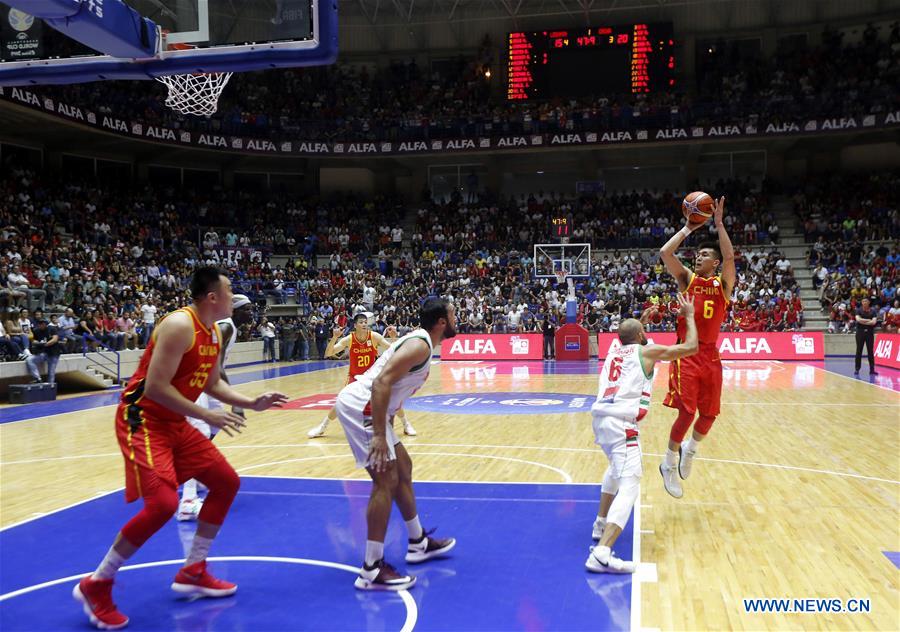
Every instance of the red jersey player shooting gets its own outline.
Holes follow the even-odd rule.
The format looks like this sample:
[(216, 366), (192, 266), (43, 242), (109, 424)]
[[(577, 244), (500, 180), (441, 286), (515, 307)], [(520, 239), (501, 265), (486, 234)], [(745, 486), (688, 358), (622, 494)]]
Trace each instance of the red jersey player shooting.
[[(714, 219), (719, 243), (713, 241), (701, 243), (696, 252), (693, 272), (685, 267), (674, 254), (684, 239), (703, 224), (688, 224), (672, 237), (660, 250), (660, 256), (670, 274), (676, 279), (679, 291), (692, 298), (696, 307), (694, 318), (699, 338), (699, 351), (694, 355), (671, 362), (669, 370), (669, 389), (664, 401), (665, 406), (677, 409), (678, 415), (671, 429), (667, 453), (660, 468), (666, 491), (677, 499), (683, 495), (680, 479), (687, 479), (699, 444), (708, 434), (719, 412), (722, 384), (722, 367), (717, 346), (718, 337), (736, 281), (734, 250), (723, 222), (725, 198), (721, 197), (715, 202)], [(686, 328), (681, 316), (676, 329), (679, 344), (685, 340)], [(692, 437), (685, 442), (684, 437), (693, 424)]]
[(287, 400), (283, 394), (272, 391), (251, 399), (232, 389), (220, 376), (219, 356), (223, 340), (216, 321), (233, 316), (231, 282), (214, 267), (197, 267), (191, 281), (192, 305), (168, 314), (154, 331), (137, 370), (123, 393), (116, 414), (116, 433), (125, 461), (126, 502), (143, 498), (143, 508), (120, 531), (98, 569), (75, 586), (73, 593), (94, 625), (102, 629), (117, 629), (128, 625), (128, 618), (119, 611), (111, 599), (113, 580), (120, 566), (172, 517), (178, 506), (177, 485), (194, 477), (208, 487), (209, 494), (198, 516), (198, 526), (184, 567), (178, 572), (171, 588), (181, 594), (223, 597), (236, 593), (237, 585), (213, 577), (206, 569), (207, 554), (237, 493), (240, 483), (235, 471), (211, 441), (186, 420), (189, 415), (229, 434), (240, 431), (245, 424), (243, 418), (224, 408), (205, 409), (194, 402), (203, 391), (224, 403), (260, 412)]

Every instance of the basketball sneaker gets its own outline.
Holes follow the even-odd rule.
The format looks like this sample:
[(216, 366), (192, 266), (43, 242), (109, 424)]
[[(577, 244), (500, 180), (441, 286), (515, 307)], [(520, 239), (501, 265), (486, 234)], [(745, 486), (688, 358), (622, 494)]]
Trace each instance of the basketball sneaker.
[(355, 582), (355, 588), (362, 590), (372, 590), (395, 591), (405, 590), (412, 587), (416, 581), (415, 576), (401, 575), (391, 566), (382, 559), (369, 566), (364, 564)]
[(186, 595), (200, 595), (210, 597), (223, 597), (233, 595), (237, 589), (237, 585), (231, 582), (218, 579), (207, 572), (205, 559), (180, 569), (171, 586), (173, 591)]
[(416, 436), (417, 432), (412, 425), (408, 420), (409, 419), (404, 418), (403, 424), (404, 434), (408, 436)]
[(180, 502), (176, 517), (177, 520), (182, 522), (191, 521), (196, 521), (201, 510), (203, 501), (198, 497), (193, 499), (184, 499)]
[(686, 440), (682, 442), (679, 448), (679, 455), (678, 472), (681, 479), (685, 480), (690, 476), (692, 465), (692, 461), (697, 451), (689, 450), (687, 449), (688, 441)]
[(324, 436), (326, 432), (329, 421), (327, 417), (326, 419), (321, 422), (321, 423), (310, 430), (307, 434), (309, 438), (316, 438)]
[(635, 573), (637, 565), (632, 561), (625, 561), (618, 558), (610, 551), (607, 554), (608, 548), (602, 554), (600, 549), (605, 547), (598, 546), (593, 548), (585, 564), (587, 570), (597, 573), (626, 574)]
[(592, 540), (600, 540), (606, 525), (607, 520), (598, 516), (595, 520), (593, 524), (592, 533)]
[(84, 612), (98, 629), (113, 630), (125, 627), (129, 621), (128, 617), (119, 611), (113, 602), (111, 593), (113, 584), (113, 579), (101, 580), (96, 580), (89, 576), (85, 576), (73, 589), (73, 597), (82, 604)]
[(666, 491), (675, 498), (680, 498), (683, 496), (683, 492), (680, 481), (678, 478), (677, 469), (676, 467), (668, 467), (664, 462), (659, 465), (659, 470), (663, 480)]
[(419, 563), (447, 553), (455, 547), (456, 541), (454, 538), (438, 539), (430, 537), (434, 529), (424, 532), (422, 536), (417, 540), (409, 539), (407, 553), (405, 558), (408, 563)]

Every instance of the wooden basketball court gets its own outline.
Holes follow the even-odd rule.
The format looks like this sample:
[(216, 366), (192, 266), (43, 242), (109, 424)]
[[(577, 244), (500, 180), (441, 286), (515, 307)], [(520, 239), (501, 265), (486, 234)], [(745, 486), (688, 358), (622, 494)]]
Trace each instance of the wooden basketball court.
[[(632, 586), (630, 627), (670, 630), (737, 629), (897, 629), (900, 618), (900, 571), (886, 553), (900, 551), (900, 395), (890, 389), (840, 375), (809, 364), (763, 361), (726, 363), (722, 413), (699, 454), (681, 501), (667, 496), (657, 470), (674, 414), (660, 404), (666, 386), (667, 366), (658, 366), (651, 412), (642, 423), (644, 472), (639, 509), (633, 519), (635, 550), (643, 564)], [(419, 436), (402, 438), (414, 460), (414, 478), (421, 481), (581, 484), (599, 485), (606, 463), (602, 452), (593, 445), (588, 408), (597, 390), (597, 363), (434, 363), (430, 379), (408, 409)], [(115, 490), (122, 486), (123, 463), (114, 436), (111, 397), (74, 398), (71, 412), (42, 416), (41, 405), (31, 405), (33, 417), (0, 425), (0, 526), (6, 528)], [(326, 412), (314, 407), (249, 414), (248, 430), (234, 438), (221, 435), (215, 440), (239, 473), (255, 476), (365, 480), (365, 473), (356, 469), (339, 424), (333, 424), (323, 439), (307, 440), (306, 433)], [(331, 362), (331, 367), (300, 374), (254, 366), (233, 370), (241, 391), (251, 396), (275, 388), (315, 406), (316, 395), (334, 394), (346, 381), (346, 366)], [(830, 614), (746, 613), (743, 600), (753, 598), (829, 598), (870, 600), (870, 612)], [(587, 505), (568, 527), (585, 541), (579, 556), (587, 557), (593, 505)], [(110, 531), (117, 526), (97, 515), (96, 526)], [(588, 575), (578, 564), (558, 572)], [(516, 524), (509, 524), (504, 539), (516, 540)], [(539, 537), (563, 538), (557, 527)], [(567, 406), (577, 412), (541, 412)], [(429, 501), (421, 501), (420, 513), (427, 517)], [(542, 542), (528, 542), (527, 546), (541, 550)], [(7, 420), (14, 407), (0, 409)], [(73, 611), (73, 627), (83, 624)], [(588, 620), (582, 629), (596, 629)], [(465, 545), (455, 555), (465, 557)]]

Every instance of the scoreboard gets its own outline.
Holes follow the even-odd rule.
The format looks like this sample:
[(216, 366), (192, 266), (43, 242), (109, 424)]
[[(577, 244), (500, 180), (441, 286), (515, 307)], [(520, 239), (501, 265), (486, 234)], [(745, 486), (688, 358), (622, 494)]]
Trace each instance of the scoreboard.
[(526, 101), (554, 98), (661, 92), (672, 89), (675, 84), (675, 59), (672, 23), (641, 23), (629, 25), (592, 27), (576, 29), (508, 33), (508, 100)]

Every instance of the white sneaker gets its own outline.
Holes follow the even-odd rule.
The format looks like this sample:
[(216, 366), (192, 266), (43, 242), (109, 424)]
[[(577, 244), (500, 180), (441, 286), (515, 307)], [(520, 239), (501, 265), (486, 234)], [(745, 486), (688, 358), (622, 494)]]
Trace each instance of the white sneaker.
[(686, 440), (679, 446), (679, 456), (678, 471), (680, 478), (685, 480), (690, 476), (693, 459), (697, 451), (689, 451), (687, 448), (688, 441)]
[(408, 420), (409, 419), (404, 419), (403, 426), (404, 430), (404, 434), (408, 436), (416, 436), (417, 432), (412, 425)]
[(359, 574), (354, 584), (357, 589), (364, 590), (399, 591), (411, 588), (417, 580), (414, 576), (400, 574), (389, 564), (382, 559), (377, 562), (370, 568), (364, 565), (360, 570)]
[(307, 434), (309, 438), (316, 438), (324, 436), (326, 432), (328, 425), (329, 421), (330, 420), (326, 419), (316, 426), (310, 430)]
[(440, 539), (429, 537), (434, 529), (424, 532), (422, 537), (417, 541), (409, 540), (407, 553), (405, 559), (407, 563), (419, 563), (437, 557), (444, 555), (454, 548), (456, 543), (455, 538), (450, 538)]
[(680, 498), (683, 496), (683, 492), (680, 481), (677, 475), (677, 467), (668, 467), (664, 462), (659, 465), (659, 470), (664, 482), (664, 487), (669, 494), (675, 498)]
[(599, 552), (600, 547), (596, 546), (592, 551), (585, 563), (587, 570), (597, 573), (626, 574), (635, 573), (637, 565), (632, 561), (625, 561), (618, 558), (611, 552), (605, 562), (600, 559)]
[(193, 499), (186, 499), (181, 501), (176, 515), (176, 519), (183, 522), (188, 521), (197, 521), (203, 502), (201, 498), (195, 498)]
[(598, 516), (595, 520), (593, 524), (592, 535), (592, 540), (600, 540), (606, 525), (606, 519), (601, 518)]

